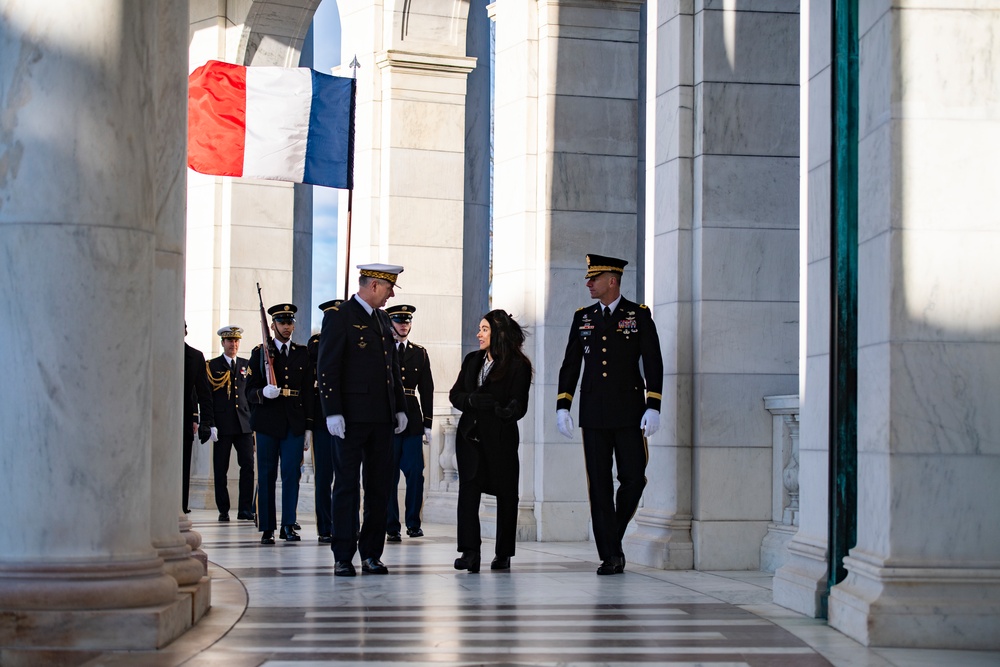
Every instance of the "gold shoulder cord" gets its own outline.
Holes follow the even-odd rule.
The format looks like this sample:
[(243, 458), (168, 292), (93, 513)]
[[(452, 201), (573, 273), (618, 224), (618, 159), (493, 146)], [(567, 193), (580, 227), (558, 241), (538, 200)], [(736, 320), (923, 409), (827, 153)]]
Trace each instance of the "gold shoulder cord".
[(211, 388), (215, 391), (222, 389), (224, 386), (227, 387), (227, 397), (231, 396), (232, 388), (230, 381), (231, 372), (229, 370), (224, 371), (217, 379), (213, 374), (207, 362), (206, 365), (206, 370)]

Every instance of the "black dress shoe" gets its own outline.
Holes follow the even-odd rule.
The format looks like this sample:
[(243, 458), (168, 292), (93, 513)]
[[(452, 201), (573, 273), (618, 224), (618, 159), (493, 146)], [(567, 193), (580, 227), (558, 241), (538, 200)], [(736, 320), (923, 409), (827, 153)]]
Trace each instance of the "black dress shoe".
[(294, 530), (301, 530), (301, 528), (300, 524), (296, 521), (297, 522), (294, 522), (292, 528), (293, 526)]
[(496, 556), (493, 560), (491, 564), (491, 570), (510, 570), (510, 557), (502, 557)]
[(275, 544), (275, 540), (273, 536), (273, 531), (263, 531), (262, 536), (260, 542), (263, 545), (271, 545)]
[(353, 565), (350, 561), (335, 561), (334, 576), (351, 577), (356, 576), (356, 571)]
[(230, 517), (228, 513), (220, 513), (218, 520), (221, 522), (228, 522), (230, 521)]
[(388, 569), (378, 558), (368, 558), (362, 560), (362, 572), (368, 574), (388, 574)]
[(301, 537), (296, 533), (294, 528), (290, 526), (282, 526), (279, 533), (280, 538), (286, 541), (301, 541)]
[(480, 569), (480, 559), (481, 557), (479, 552), (463, 552), (462, 556), (456, 559), (454, 563), (454, 568), (457, 570), (466, 570), (472, 573), (477, 573)]
[(620, 556), (604, 560), (597, 570), (597, 575), (610, 575), (623, 573), (624, 569), (624, 559)]
[(401, 535), (397, 531), (393, 533), (387, 533), (386, 542), (391, 542), (396, 543), (401, 542)]
[(255, 519), (254, 513), (248, 512), (239, 512), (237, 516), (238, 520), (249, 520), (251, 521)]
[(423, 537), (424, 535), (423, 530), (419, 528), (407, 528), (407, 535), (412, 538)]
[(330, 535), (319, 535), (318, 538), (318, 542), (323, 543), (331, 543), (332, 541), (332, 536)]

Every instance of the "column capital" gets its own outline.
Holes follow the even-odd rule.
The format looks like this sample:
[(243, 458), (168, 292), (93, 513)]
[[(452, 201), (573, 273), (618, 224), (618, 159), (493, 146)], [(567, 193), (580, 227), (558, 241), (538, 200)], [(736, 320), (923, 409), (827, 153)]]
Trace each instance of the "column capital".
[(387, 50), (375, 55), (375, 63), (381, 69), (415, 70), (457, 75), (465, 77), (476, 67), (477, 58), (473, 57), (452, 56), (391, 50)]

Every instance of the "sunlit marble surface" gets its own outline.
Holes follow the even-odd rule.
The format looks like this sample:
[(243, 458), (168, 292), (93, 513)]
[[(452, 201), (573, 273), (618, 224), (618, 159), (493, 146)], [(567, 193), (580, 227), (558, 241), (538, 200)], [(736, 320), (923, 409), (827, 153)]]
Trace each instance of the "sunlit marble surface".
[[(595, 552), (592, 543), (519, 543), (510, 572), (481, 571), (478, 575), (454, 571), (454, 526), (424, 524), (425, 538), (404, 538), (401, 544), (387, 544), (383, 559), (391, 571), (388, 576), (332, 577), (333, 559), (329, 547), (317, 543), (314, 523), (301, 517), (303, 542), (260, 546), (259, 534), (250, 522), (217, 523), (214, 510), (194, 510), (190, 516), (203, 537), (213, 579), (213, 608), (196, 627), (161, 651), (101, 655), (63, 664), (156, 667), (264, 666), (348, 664), (383, 665), (614, 665), (813, 666), (917, 667), (946, 664), (961, 667), (983, 667), (1000, 664), (1000, 653), (865, 648), (819, 621), (771, 604), (771, 575), (759, 572), (711, 572), (655, 570), (629, 564), (623, 576), (597, 577)], [(493, 544), (484, 542), (484, 553), (489, 553)]]

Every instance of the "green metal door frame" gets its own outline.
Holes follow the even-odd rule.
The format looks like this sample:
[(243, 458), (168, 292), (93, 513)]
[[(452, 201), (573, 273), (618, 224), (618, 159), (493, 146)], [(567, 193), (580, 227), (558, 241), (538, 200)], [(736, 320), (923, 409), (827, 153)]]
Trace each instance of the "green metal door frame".
[(858, 73), (859, 67), (858, 0), (834, 0), (833, 27), (831, 194), (831, 316), (829, 446), (829, 545), (828, 591), (847, 576), (842, 562), (856, 542), (857, 528), (857, 342), (858, 246)]

